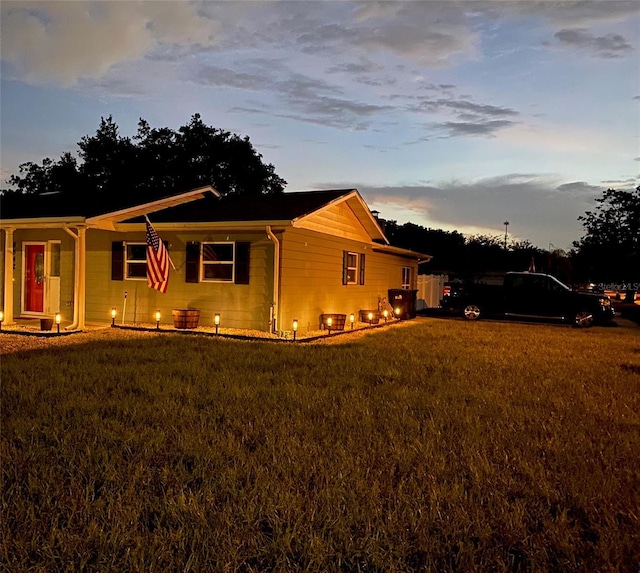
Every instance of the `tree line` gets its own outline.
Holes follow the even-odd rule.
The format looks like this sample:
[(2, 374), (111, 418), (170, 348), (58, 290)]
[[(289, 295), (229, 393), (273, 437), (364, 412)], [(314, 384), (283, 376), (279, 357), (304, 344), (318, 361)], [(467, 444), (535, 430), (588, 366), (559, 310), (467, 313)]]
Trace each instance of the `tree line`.
[(19, 174), (10, 176), (8, 189), (3, 191), (3, 195), (10, 199), (20, 195), (36, 196), (57, 193), (60, 201), (72, 204), (113, 205), (132, 197), (141, 202), (210, 184), (223, 195), (238, 194), (249, 196), (283, 192), (286, 181), (277, 175), (273, 165), (264, 163), (248, 138), (206, 125), (198, 114), (194, 114), (188, 123), (176, 131), (169, 128), (153, 128), (143, 119), (139, 120), (137, 134), (131, 138), (121, 136), (117, 125), (111, 116), (102, 119), (94, 136), (84, 136), (78, 144), (78, 160), (71, 152), (65, 152), (56, 162), (47, 157), (41, 164), (30, 162), (19, 165)]
[[(151, 127), (143, 118), (139, 120), (137, 133), (131, 138), (121, 136), (113, 117), (102, 118), (96, 134), (82, 138), (78, 145), (77, 158), (68, 151), (56, 161), (46, 158), (40, 164), (31, 162), (19, 165), (19, 173), (11, 176), (7, 187), (1, 191), (3, 204), (19, 202), (26, 205), (42, 196), (55, 194), (59, 204), (113, 207), (135, 198), (136, 202), (150, 201), (160, 197), (210, 184), (223, 195), (242, 195), (248, 197), (283, 193), (286, 183), (253, 147), (249, 138), (206, 125), (198, 114), (194, 114), (188, 123), (177, 130)], [(579, 217), (584, 227), (584, 235), (569, 252), (542, 249), (525, 240), (505, 245), (501, 237), (484, 235), (466, 236), (460, 233), (422, 227), (412, 223), (385, 222), (385, 233), (393, 245), (432, 254), (433, 260), (422, 267), (421, 272), (444, 273), (463, 279), (472, 279), (488, 272), (503, 272), (511, 270), (528, 270), (533, 264), (537, 271), (548, 272), (567, 282), (596, 282), (614, 284), (632, 284), (640, 282), (640, 186), (632, 190), (606, 190), (597, 200), (596, 208)]]

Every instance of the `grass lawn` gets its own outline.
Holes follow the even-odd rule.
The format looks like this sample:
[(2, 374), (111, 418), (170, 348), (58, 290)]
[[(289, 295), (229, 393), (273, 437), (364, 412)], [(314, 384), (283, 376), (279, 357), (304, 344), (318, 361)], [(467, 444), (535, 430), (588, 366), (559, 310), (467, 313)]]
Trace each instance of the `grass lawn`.
[(109, 571), (120, 572), (283, 571), (638, 572), (640, 561), (640, 335), (638, 327), (577, 329), (555, 326), (420, 318), (405, 326), (378, 330), (340, 344), (276, 344), (160, 334), (137, 339), (110, 339), (2, 356), (1, 441), (2, 476), (1, 556), (3, 571)]

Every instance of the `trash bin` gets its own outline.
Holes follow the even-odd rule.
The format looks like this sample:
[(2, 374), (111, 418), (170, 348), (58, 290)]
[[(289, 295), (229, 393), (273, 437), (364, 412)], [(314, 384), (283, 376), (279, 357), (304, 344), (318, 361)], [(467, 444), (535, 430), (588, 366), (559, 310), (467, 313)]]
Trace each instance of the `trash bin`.
[(388, 303), (392, 306), (394, 314), (396, 317), (404, 320), (416, 317), (416, 310), (417, 290), (399, 289), (388, 289)]

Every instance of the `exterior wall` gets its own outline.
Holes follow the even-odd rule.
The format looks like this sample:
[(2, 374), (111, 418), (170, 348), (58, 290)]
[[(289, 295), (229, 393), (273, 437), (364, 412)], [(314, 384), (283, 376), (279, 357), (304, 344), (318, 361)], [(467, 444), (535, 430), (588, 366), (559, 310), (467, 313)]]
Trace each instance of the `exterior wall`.
[[(74, 252), (75, 248), (74, 239), (61, 229), (15, 229), (12, 240), (15, 244), (15, 261), (13, 291), (13, 310), (14, 318), (20, 318), (21, 312), (23, 281), (23, 243), (28, 242), (40, 242), (59, 241), (61, 246), (60, 259), (60, 310), (63, 322), (69, 322), (73, 320), (74, 289)], [(2, 277), (4, 277), (4, 253), (5, 233), (2, 231), (2, 255), (0, 263), (2, 270)], [(51, 315), (57, 308), (48, 313), (46, 307), (43, 315)], [(3, 289), (4, 279), (0, 288)]]
[[(388, 299), (388, 288), (402, 288), (402, 267), (412, 267), (413, 289), (417, 274), (417, 261), (398, 256), (374, 252), (375, 245), (319, 233), (306, 229), (289, 228), (282, 235), (281, 270), (281, 295), (280, 306), (281, 324), (276, 327), (280, 330), (290, 330), (293, 319), (298, 319), (300, 332), (318, 330), (321, 314), (326, 313), (356, 314), (356, 321), (359, 310), (378, 308), (379, 297)], [(365, 254), (365, 284), (342, 285), (343, 250)]]
[(307, 217), (301, 225), (302, 228), (348, 239), (364, 242), (370, 242), (370, 237), (367, 232), (346, 202), (343, 202), (328, 209), (322, 210)]
[[(220, 313), (222, 327), (269, 330), (269, 316), (273, 287), (273, 244), (264, 233), (239, 233), (173, 232), (158, 230), (160, 238), (169, 243), (169, 254), (177, 270), (171, 268), (168, 288), (165, 294), (149, 288), (146, 280), (126, 279), (118, 282), (111, 279), (112, 241), (145, 242), (145, 232), (118, 233), (91, 229), (87, 232), (86, 297), (86, 318), (88, 322), (109, 322), (112, 307), (117, 309), (117, 324), (121, 324), (125, 291), (127, 294), (125, 324), (144, 323), (153, 323), (156, 310), (161, 310), (161, 324), (172, 324), (172, 309), (192, 308), (200, 310), (200, 326), (212, 326), (214, 313)], [(186, 244), (191, 241), (247, 241), (251, 242), (249, 285), (219, 282), (186, 283), (185, 278)]]

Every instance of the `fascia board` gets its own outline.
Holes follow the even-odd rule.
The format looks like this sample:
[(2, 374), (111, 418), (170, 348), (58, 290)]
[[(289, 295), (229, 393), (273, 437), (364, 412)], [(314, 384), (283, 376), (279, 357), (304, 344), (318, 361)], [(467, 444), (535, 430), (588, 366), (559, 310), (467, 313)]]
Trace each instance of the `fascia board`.
[[(287, 227), (291, 226), (289, 220), (279, 220), (267, 221), (248, 221), (198, 222), (190, 222), (152, 223), (157, 232), (164, 231), (209, 231), (214, 230), (235, 232), (238, 231), (264, 231), (267, 226), (271, 227), (278, 230), (283, 230)], [(112, 230), (119, 232), (137, 231), (146, 227), (143, 223), (116, 223)]]
[(87, 223), (98, 228), (104, 228), (101, 224), (105, 221), (110, 221), (114, 223), (128, 219), (162, 210), (203, 198), (206, 192), (210, 192), (220, 198), (220, 193), (210, 186), (204, 186), (184, 193), (142, 204), (137, 206), (87, 218)]
[(418, 260), (420, 262), (426, 262), (430, 261), (433, 257), (427, 254), (418, 252), (389, 245), (378, 245), (373, 248), (374, 252), (396, 255)]
[(37, 229), (58, 228), (62, 228), (64, 225), (75, 226), (79, 225), (84, 226), (86, 222), (85, 217), (42, 217), (38, 218), (3, 219), (0, 220), (0, 228), (25, 229)]

